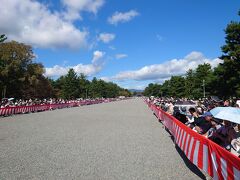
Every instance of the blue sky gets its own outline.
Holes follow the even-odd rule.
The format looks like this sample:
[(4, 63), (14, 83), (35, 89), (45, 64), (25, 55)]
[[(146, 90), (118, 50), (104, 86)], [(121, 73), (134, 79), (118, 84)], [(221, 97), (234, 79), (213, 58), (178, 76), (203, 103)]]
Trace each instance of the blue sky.
[(227, 24), (232, 20), (239, 21), (238, 12), (240, 8), (240, 1), (235, 0), (231, 1), (227, 0), (153, 0), (149, 1), (143, 0), (122, 0), (120, 1), (108, 0), (22, 0), (0, 0), (4, 6), (0, 6), (0, 33), (8, 35), (8, 40), (15, 40), (29, 44), (33, 46), (37, 62), (42, 62), (46, 69), (46, 76), (56, 78), (65, 74), (69, 68), (73, 68), (79, 73), (85, 73), (90, 80), (93, 77), (101, 78), (107, 81), (113, 81), (125, 88), (131, 88), (142, 89), (151, 82), (161, 83), (173, 75), (180, 75), (190, 68), (196, 68), (198, 64), (209, 63), (214, 67), (222, 60), (217, 58), (221, 55), (221, 51), (220, 47), (224, 44), (224, 30)]

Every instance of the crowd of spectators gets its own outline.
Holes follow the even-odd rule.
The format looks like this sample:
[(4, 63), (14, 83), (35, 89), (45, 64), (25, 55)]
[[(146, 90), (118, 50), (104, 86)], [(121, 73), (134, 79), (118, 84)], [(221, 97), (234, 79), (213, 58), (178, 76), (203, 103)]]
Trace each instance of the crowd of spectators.
[(31, 99), (25, 100), (21, 99), (7, 98), (2, 98), (4, 99), (0, 100), (0, 108), (13, 107), (25, 106), (42, 105), (58, 104), (73, 103), (78, 103), (84, 101), (91, 101), (100, 100), (104, 100), (106, 101), (110, 99), (107, 99), (103, 98), (91, 99), (83, 99), (81, 98), (72, 100), (58, 99), (53, 98), (45, 99)]
[(30, 99), (26, 100), (10, 98), (3, 98), (0, 102), (0, 108), (11, 107), (25, 106), (40, 105), (57, 104), (62, 104), (66, 103), (77, 102), (81, 100), (82, 99), (75, 100), (71, 100), (57, 99), (53, 98), (45, 99)]
[(227, 107), (231, 106), (236, 108), (240, 108), (239, 107), (238, 101), (234, 101), (228, 100), (223, 101), (217, 98), (212, 98), (204, 99), (196, 101), (189, 99), (160, 98), (154, 98), (152, 97), (147, 100), (150, 101), (165, 111), (173, 116), (181, 122), (193, 130), (211, 140), (237, 156), (240, 157), (240, 124), (237, 124), (224, 119), (218, 119), (212, 116), (210, 110), (216, 107)]
[(23, 100), (21, 99), (17, 100), (13, 98), (3, 98), (0, 102), (0, 117), (4, 117), (13, 115), (18, 114), (22, 114), (39, 112), (43, 111), (59, 109), (66, 108), (75, 107), (79, 106), (95, 104), (120, 100), (127, 99), (126, 97), (122, 98), (118, 97), (120, 98), (107, 98), (83, 99), (81, 98), (69, 100), (51, 98), (47, 99), (39, 100), (41, 99), (35, 99)]

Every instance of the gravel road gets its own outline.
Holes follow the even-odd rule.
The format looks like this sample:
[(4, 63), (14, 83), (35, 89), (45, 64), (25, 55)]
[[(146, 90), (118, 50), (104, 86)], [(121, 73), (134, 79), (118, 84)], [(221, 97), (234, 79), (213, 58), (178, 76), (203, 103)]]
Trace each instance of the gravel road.
[(94, 105), (30, 114), (20, 115), (4, 118), (0, 118), (0, 179), (42, 179), (59, 180), (63, 179), (98, 180), (103, 179), (110, 180), (114, 179), (125, 180), (146, 179), (144, 180), (161, 179), (200, 179), (204, 178), (203, 174), (194, 166), (189, 163), (179, 149), (176, 148), (169, 135), (141, 99), (132, 99), (130, 100)]

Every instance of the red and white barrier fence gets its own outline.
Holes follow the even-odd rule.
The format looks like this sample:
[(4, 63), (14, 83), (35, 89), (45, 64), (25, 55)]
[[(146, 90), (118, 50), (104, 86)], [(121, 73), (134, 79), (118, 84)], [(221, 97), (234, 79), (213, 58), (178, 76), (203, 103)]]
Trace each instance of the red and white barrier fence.
[(154, 112), (158, 119), (162, 121), (162, 122), (170, 132), (174, 138), (176, 143), (179, 147), (185, 154), (189, 160), (199, 168), (208, 173), (214, 179), (226, 179), (233, 180), (231, 179), (240, 180), (240, 158), (239, 158), (221, 147), (205, 137), (195, 132), (172, 116), (165, 112), (161, 109), (155, 105), (147, 102), (148, 105), (153, 112)]
[(85, 100), (77, 102), (66, 103), (60, 104), (56, 104), (38, 105), (24, 106), (10, 107), (0, 108), (0, 116), (7, 116), (15, 114), (20, 114), (34, 112), (51, 110), (65, 108), (81, 106), (88, 105), (97, 104), (105, 102), (109, 102), (116, 101), (116, 99), (110, 99), (106, 100)]

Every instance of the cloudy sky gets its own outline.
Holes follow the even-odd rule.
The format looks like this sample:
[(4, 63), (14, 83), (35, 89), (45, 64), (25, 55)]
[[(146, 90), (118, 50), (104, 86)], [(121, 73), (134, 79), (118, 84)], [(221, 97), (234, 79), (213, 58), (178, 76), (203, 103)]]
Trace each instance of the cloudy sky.
[(111, 0), (0, 0), (1, 4), (0, 9), (0, 34), (6, 34), (9, 41), (14, 40), (32, 45), (37, 58), (36, 62), (42, 62), (46, 68), (46, 76), (56, 78), (67, 73), (69, 68), (73, 68), (78, 73), (83, 73), (87, 75), (90, 80), (95, 77), (114, 82), (125, 88), (131, 88), (142, 89), (151, 82), (161, 83), (173, 75), (183, 75), (188, 69), (197, 67), (198, 64), (209, 63), (214, 67), (221, 61), (217, 58), (222, 54), (220, 48), (224, 43), (224, 29), (231, 20), (239, 20), (237, 13), (240, 6), (240, 1), (218, 0), (148, 0), (120, 0), (122, 1)]

